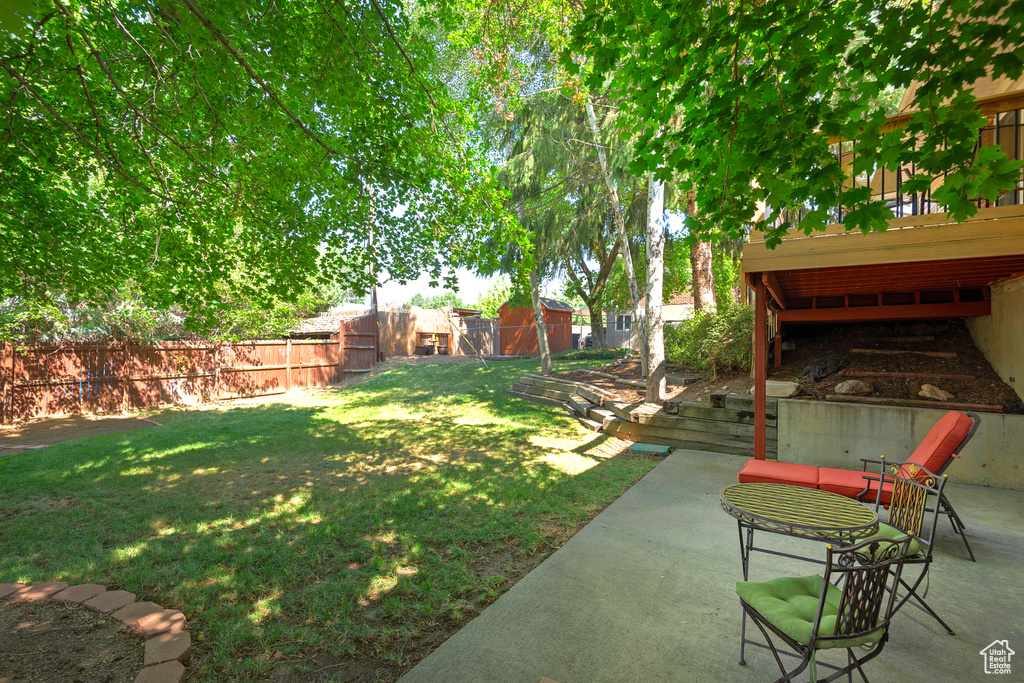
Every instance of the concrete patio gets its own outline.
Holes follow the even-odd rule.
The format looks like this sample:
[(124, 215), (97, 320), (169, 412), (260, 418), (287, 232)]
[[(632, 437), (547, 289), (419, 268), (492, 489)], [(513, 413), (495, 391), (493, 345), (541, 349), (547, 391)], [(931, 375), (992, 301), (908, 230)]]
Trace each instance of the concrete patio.
[[(719, 491), (733, 483), (743, 458), (678, 449), (540, 566), (402, 678), (402, 682), (537, 683), (545, 676), (560, 683), (643, 681), (769, 681), (778, 678), (778, 670), (769, 652), (748, 647), (746, 667), (738, 665), (740, 611), (733, 584), (741, 578), (737, 523), (719, 507)], [(864, 667), (871, 681), (928, 682), (988, 681), (980, 651), (995, 640), (1008, 640), (1009, 647), (1021, 652), (1006, 680), (1024, 680), (1024, 492), (958, 485), (953, 481), (946, 491), (964, 520), (978, 563), (972, 563), (945, 519), (941, 519), (927, 600), (957, 633), (950, 637), (934, 620), (908, 604), (895, 618), (890, 640), (880, 656)], [(817, 566), (755, 552), (751, 562), (751, 580), (818, 573)], [(758, 534), (761, 545), (799, 552), (824, 552), (824, 545), (770, 534)], [(837, 653), (826, 653), (821, 661), (839, 661)]]

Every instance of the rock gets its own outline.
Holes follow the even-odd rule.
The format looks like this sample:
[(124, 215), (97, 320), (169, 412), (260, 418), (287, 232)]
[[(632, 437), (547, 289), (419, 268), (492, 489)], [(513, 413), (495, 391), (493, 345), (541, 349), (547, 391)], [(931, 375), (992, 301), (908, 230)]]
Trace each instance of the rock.
[(795, 351), (797, 347), (795, 341), (786, 341), (781, 344), (781, 351)]
[(870, 383), (860, 380), (852, 379), (841, 382), (837, 384), (834, 390), (837, 395), (867, 395), (875, 392), (873, 387)]
[(954, 395), (935, 386), (930, 384), (923, 384), (918, 395), (925, 398), (942, 401), (948, 401), (954, 399)]
[[(766, 397), (775, 398), (788, 398), (797, 395), (801, 389), (800, 385), (794, 382), (766, 380)], [(748, 393), (752, 394), (756, 393), (753, 386)]]

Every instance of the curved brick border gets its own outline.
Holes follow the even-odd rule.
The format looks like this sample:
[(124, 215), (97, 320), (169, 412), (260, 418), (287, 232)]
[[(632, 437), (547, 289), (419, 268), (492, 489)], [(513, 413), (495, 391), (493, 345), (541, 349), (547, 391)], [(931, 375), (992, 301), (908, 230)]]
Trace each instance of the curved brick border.
[(135, 602), (135, 595), (122, 590), (107, 591), (105, 587), (97, 584), (83, 584), (71, 586), (64, 582), (45, 582), (28, 586), (18, 583), (0, 583), (0, 599), (11, 601), (48, 601), (81, 604), (94, 611), (107, 614), (121, 621), (144, 638), (144, 667), (135, 679), (135, 683), (181, 683), (191, 654), (191, 641), (183, 614), (176, 610), (168, 610), (151, 602)]

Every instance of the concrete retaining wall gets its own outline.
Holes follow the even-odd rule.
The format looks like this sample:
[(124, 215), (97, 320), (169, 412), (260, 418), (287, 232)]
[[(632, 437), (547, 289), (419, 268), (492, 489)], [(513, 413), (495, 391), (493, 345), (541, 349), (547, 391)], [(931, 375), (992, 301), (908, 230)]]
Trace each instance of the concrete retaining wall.
[[(906, 460), (946, 410), (780, 399), (778, 409), (779, 459), (784, 461), (848, 469), (861, 468), (860, 458), (875, 458), (883, 454), (889, 459)], [(1024, 490), (1024, 415), (980, 413), (981, 425), (962, 453), (962, 458), (952, 464), (946, 472), (952, 482)]]
[(983, 353), (1003, 380), (1013, 387), (1020, 398), (1024, 400), (1024, 338), (1024, 277), (996, 285), (991, 288), (991, 315), (967, 319), (967, 325), (977, 346)]

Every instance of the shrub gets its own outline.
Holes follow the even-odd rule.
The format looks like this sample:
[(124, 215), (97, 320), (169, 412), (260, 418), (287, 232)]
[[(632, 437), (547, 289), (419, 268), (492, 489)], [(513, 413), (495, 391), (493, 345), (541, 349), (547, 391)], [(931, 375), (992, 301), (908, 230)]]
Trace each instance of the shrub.
[(701, 373), (709, 374), (713, 379), (719, 371), (749, 371), (751, 364), (751, 336), (753, 328), (753, 310), (746, 306), (735, 304), (725, 306), (716, 311), (699, 313), (690, 319), (665, 328), (665, 348), (667, 360), (671, 362), (684, 363)]

